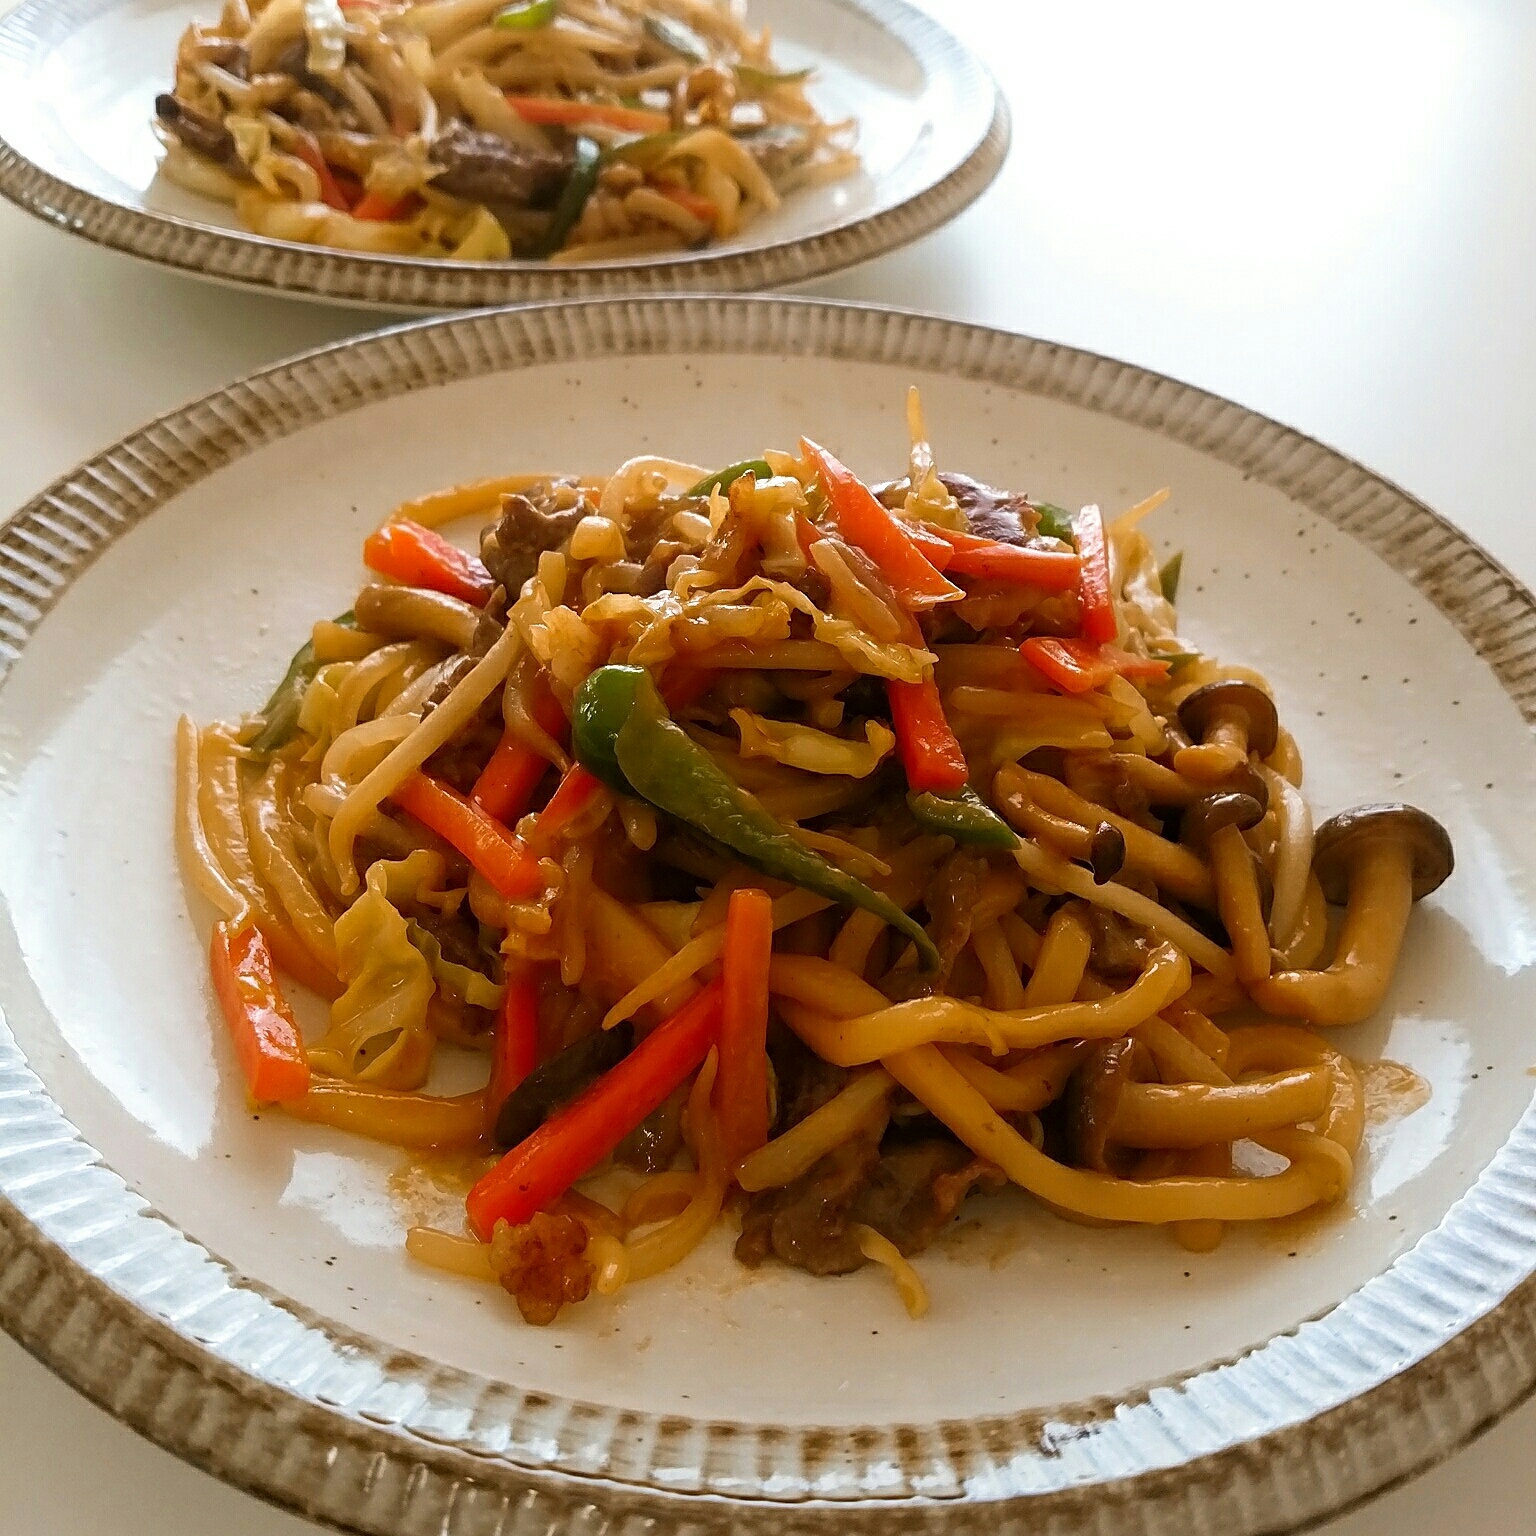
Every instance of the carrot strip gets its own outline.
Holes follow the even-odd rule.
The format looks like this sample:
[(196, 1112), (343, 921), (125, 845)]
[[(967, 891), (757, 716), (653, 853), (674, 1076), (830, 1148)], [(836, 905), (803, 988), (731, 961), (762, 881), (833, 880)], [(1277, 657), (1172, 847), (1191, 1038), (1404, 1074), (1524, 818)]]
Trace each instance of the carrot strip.
[(939, 538), (950, 550), (950, 559), (944, 568), (951, 573), (999, 581), (1033, 585), (1049, 591), (1064, 591), (1078, 585), (1080, 565), (1078, 555), (1068, 552), (1017, 546), (948, 530), (939, 530)]
[(604, 787), (602, 782), (579, 764), (573, 764), (537, 818), (531, 836), (534, 843), (541, 848), (547, 847), (557, 840), (562, 831), (580, 815)]
[(487, 1131), (492, 1132), (504, 1100), (538, 1065), (538, 1044), (539, 1028), (536, 985), (533, 969), (525, 965), (515, 968), (509, 963), (503, 1000), (495, 1025), (491, 1076), (485, 1094), (485, 1120)]
[(572, 127), (587, 123), (599, 123), (625, 131), (646, 134), (665, 132), (670, 126), (669, 118), (664, 113), (609, 104), (578, 101), (564, 98), (521, 95), (506, 93), (507, 102), (525, 121), (539, 125)]
[(1111, 645), (1094, 645), (1080, 638), (1030, 637), (1020, 645), (1021, 653), (1053, 686), (1066, 693), (1080, 694), (1102, 687), (1117, 675), (1129, 678), (1161, 679), (1169, 673), (1169, 663), (1163, 660), (1137, 656)]
[(278, 985), (266, 939), (253, 923), (234, 930), (225, 922), (215, 924), (210, 945), (210, 974), (250, 1095), (257, 1102), (285, 1102), (303, 1097), (310, 1085), (310, 1069), (298, 1025)]
[[(551, 765), (546, 758), (508, 732), (503, 737), (472, 789), (470, 800), (490, 816), (510, 827), (527, 811), (535, 790)], [(534, 695), (530, 703), (530, 711), (536, 723), (555, 740), (564, 742), (568, 733), (567, 719), (552, 691), (544, 685)]]
[(829, 452), (807, 438), (801, 438), (801, 450), (813, 464), (843, 536), (869, 556), (909, 609), (920, 610), (965, 597), (964, 590), (945, 579), (926, 557), (909, 532), (909, 526), (881, 504), (859, 479)]
[(1111, 589), (1107, 542), (1101, 513), (1096, 505), (1083, 507), (1073, 525), (1080, 562), (1080, 587), (1082, 635), (1086, 639), (1100, 644), (1116, 639), (1118, 625)]
[(743, 886), (732, 893), (727, 911), (722, 962), (722, 1005), (718, 1071), (714, 1090), (717, 1115), (727, 1167), (732, 1167), (742, 1158), (767, 1143), (769, 1129), (766, 1039), (769, 996), (768, 980), (774, 933), (772, 900), (765, 890)]
[(936, 682), (931, 678), (921, 683), (887, 682), (887, 691), (897, 743), (897, 750), (912, 792), (928, 791), (955, 792), (968, 781), (968, 766), (963, 752), (946, 719)]
[(363, 544), (364, 563), (371, 569), (396, 581), (441, 592), (482, 608), (495, 589), (495, 582), (480, 559), (459, 549), (430, 528), (407, 520), (390, 520), (374, 531)]
[(605, 1156), (699, 1066), (719, 1033), (723, 991), (718, 980), (694, 996), (611, 1069), (513, 1149), (472, 1187), (465, 1203), (471, 1229), (483, 1240), (489, 1240), (499, 1220), (519, 1226), (552, 1202)]
[(454, 790), (416, 770), (390, 796), (404, 810), (454, 847), (507, 899), (520, 899), (539, 891), (543, 879), (538, 860), (531, 850), (504, 826)]

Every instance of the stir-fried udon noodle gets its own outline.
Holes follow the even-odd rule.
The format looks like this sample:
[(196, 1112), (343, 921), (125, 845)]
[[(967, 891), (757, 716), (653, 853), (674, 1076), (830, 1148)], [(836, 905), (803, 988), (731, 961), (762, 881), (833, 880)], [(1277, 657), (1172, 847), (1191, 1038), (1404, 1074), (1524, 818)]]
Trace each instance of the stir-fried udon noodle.
[[(341, 619), (321, 619), (264, 710), (235, 725), (180, 726), (178, 838), (189, 879), (216, 909), (212, 974), (252, 1101), (403, 1147), (463, 1153), (470, 1175), (464, 1231), (414, 1228), (407, 1246), (422, 1262), (501, 1282), (532, 1322), (673, 1266), (723, 1218), (739, 1221), (736, 1256), (836, 1275), (871, 1262), (888, 1267), (914, 1315), (928, 1304), (912, 1262), (972, 1195), (1013, 1183), (1068, 1219), (1165, 1225), (1191, 1250), (1213, 1247), (1227, 1223), (1278, 1219), (1340, 1200), (1363, 1135), (1361, 1078), (1322, 1030), (1370, 1016), (1386, 992), (1414, 903), (1450, 874), (1451, 846), (1437, 822), (1408, 805), (1357, 806), (1314, 828), (1296, 745), (1259, 675), (1194, 651), (1176, 631), (1177, 557), (1160, 567), (1143, 526), (1166, 492), (1106, 521), (936, 469), (914, 393), (903, 476), (869, 487), (812, 440), (719, 471), (645, 455), (598, 479), (527, 474), (461, 486), (403, 505), (365, 543), (370, 578)], [(443, 1044), (487, 1054), (486, 1086), (454, 1097), (427, 1091)], [(301, 1036), (276, 972), (330, 999), (329, 1028)], [(461, 516), (486, 519), (476, 559), (435, 530)]]
[(364, 252), (480, 261), (546, 257), (555, 262), (627, 259), (679, 250), (730, 237), (799, 188), (843, 178), (856, 168), (852, 124), (824, 121), (805, 94), (810, 70), (777, 68), (768, 34), (750, 31), (732, 0), (227, 0), (215, 26), (190, 26), (178, 44), (173, 92), (157, 97), (155, 127), (166, 148), (165, 174), (189, 190), (233, 204), (243, 224), (262, 236)]

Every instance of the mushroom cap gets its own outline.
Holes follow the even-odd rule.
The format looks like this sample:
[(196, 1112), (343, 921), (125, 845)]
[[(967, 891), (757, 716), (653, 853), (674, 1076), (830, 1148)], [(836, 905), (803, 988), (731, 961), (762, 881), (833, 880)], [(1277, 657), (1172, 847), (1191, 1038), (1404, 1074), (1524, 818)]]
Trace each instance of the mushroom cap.
[(1109, 1135), (1119, 1108), (1121, 1095), (1128, 1082), (1137, 1081), (1138, 1055), (1146, 1052), (1139, 1042), (1124, 1037), (1098, 1043), (1090, 1049), (1071, 1075), (1065, 1097), (1065, 1126), (1072, 1163), (1100, 1172), (1122, 1175), (1127, 1171), (1126, 1158), (1115, 1158)]
[(1347, 901), (1350, 868), (1356, 852), (1368, 843), (1395, 838), (1405, 843), (1413, 854), (1412, 893), (1415, 902), (1435, 890), (1448, 878), (1454, 867), (1454, 850), (1447, 830), (1429, 814), (1409, 804), (1390, 802), (1355, 807), (1335, 815), (1315, 830), (1313, 869), (1328, 901), (1336, 905)]
[(1209, 728), (1221, 714), (1239, 714), (1246, 721), (1249, 749), (1262, 757), (1268, 756), (1277, 745), (1279, 722), (1276, 707), (1269, 695), (1255, 685), (1236, 679), (1214, 681), (1194, 690), (1179, 704), (1179, 721), (1195, 741), (1203, 740)]
[(1263, 805), (1255, 798), (1245, 793), (1224, 790), (1203, 797), (1186, 808), (1181, 819), (1180, 832), (1181, 840), (1198, 851), (1204, 851), (1215, 832), (1228, 826), (1235, 826), (1244, 831), (1257, 824), (1265, 814)]

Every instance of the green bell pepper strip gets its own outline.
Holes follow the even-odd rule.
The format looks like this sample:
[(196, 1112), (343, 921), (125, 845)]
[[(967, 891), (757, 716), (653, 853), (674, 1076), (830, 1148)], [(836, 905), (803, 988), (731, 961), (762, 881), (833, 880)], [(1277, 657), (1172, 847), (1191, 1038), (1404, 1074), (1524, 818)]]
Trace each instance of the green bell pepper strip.
[(550, 223), (535, 252), (536, 256), (547, 257), (560, 249), (579, 220), (587, 202), (595, 189), (602, 158), (601, 148), (593, 139), (579, 135), (575, 141), (571, 172), (551, 217)]
[(927, 932), (891, 900), (810, 851), (736, 786), (724, 771), (670, 717), (645, 668), (611, 664), (592, 673), (576, 694), (572, 741), (577, 758), (592, 774), (646, 801), (736, 855), (758, 871), (839, 902), (869, 910), (914, 941), (926, 970), (936, 970), (941, 961)]
[(968, 785), (954, 794), (946, 795), (933, 792), (908, 793), (907, 803), (918, 823), (926, 829), (952, 837), (959, 842), (983, 847), (1010, 850), (1019, 844), (1017, 836)]
[(652, 13), (644, 17), (644, 28), (651, 38), (662, 46), (698, 65), (708, 61), (708, 47), (700, 35), (687, 25), (671, 17)]
[(1038, 531), (1041, 535), (1056, 538), (1075, 547), (1076, 542), (1072, 515), (1061, 507), (1042, 502), (1030, 502), (1039, 516)]
[(559, 10), (559, 0), (520, 0), (520, 2), (508, 5), (494, 15), (491, 25), (496, 29), (507, 30), (531, 30), (545, 27), (553, 22)]
[(1163, 597), (1171, 604), (1175, 604), (1182, 570), (1183, 551), (1179, 550), (1160, 569), (1160, 584)]
[(773, 477), (773, 470), (765, 460), (755, 459), (732, 464), (702, 479), (684, 493), (687, 497), (706, 497), (715, 489), (726, 490), (737, 480), (750, 473), (759, 479), (765, 480)]
[[(264, 723), (261, 730), (248, 746), (253, 753), (267, 755), (280, 749), (291, 739), (297, 727), (303, 696), (320, 667), (312, 642), (306, 642), (294, 655), (282, 680), (259, 712)], [(338, 626), (356, 628), (355, 617), (349, 609), (334, 621)]]

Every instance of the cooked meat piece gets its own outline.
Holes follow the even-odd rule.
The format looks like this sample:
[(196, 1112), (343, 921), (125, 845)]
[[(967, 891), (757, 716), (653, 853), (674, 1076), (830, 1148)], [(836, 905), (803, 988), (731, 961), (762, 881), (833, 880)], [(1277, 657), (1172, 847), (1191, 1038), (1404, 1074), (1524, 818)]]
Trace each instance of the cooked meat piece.
[(492, 705), (487, 705), (474, 723), (427, 761), (426, 771), (434, 777), (444, 780), (462, 794), (468, 795), (501, 739), (502, 729), (499, 714), (491, 716)]
[(782, 175), (806, 157), (809, 141), (803, 131), (787, 125), (771, 125), (754, 132), (740, 136), (739, 141), (772, 181)]
[(289, 45), (274, 62), (272, 72), (287, 75), (299, 83), (302, 88), (320, 98), (328, 107), (340, 109), (347, 105), (346, 98), (330, 82), (308, 70), (308, 43), (301, 37)]
[(436, 189), (470, 201), (510, 204), (522, 207), (535, 207), (551, 203), (565, 182), (570, 167), (566, 157), (553, 151), (544, 152), (508, 143), (495, 135), (456, 121), (446, 126), (432, 143), (431, 161), (443, 170), (431, 183)]
[(938, 477), (965, 513), (972, 532), (995, 541), (1020, 545), (1026, 545), (1038, 525), (1038, 515), (1023, 495), (1000, 490), (961, 474), (940, 472)]
[(753, 1268), (770, 1256), (816, 1275), (847, 1273), (866, 1262), (851, 1225), (868, 1225), (885, 1236), (906, 1256), (925, 1249), (951, 1219), (972, 1187), (997, 1188), (1006, 1182), (1000, 1171), (951, 1140), (935, 1137), (897, 1143), (882, 1155), (872, 1139), (862, 1136), (835, 1149), (792, 1185), (756, 1195), (747, 1210), (735, 1252), (739, 1260)]
[(172, 94), (162, 94), (156, 97), (155, 108), (158, 119), (183, 145), (230, 170), (243, 173), (243, 166), (239, 159), (233, 137), (222, 124), (186, 106)]
[(588, 1240), (586, 1228), (574, 1217), (538, 1212), (528, 1223), (515, 1227), (504, 1221), (497, 1223), (491, 1245), (491, 1263), (504, 1289), (515, 1297), (525, 1322), (542, 1326), (553, 1322), (564, 1304), (576, 1304), (589, 1296), (596, 1269), (585, 1256)]
[(777, 1113), (774, 1133), (779, 1134), (795, 1125), (833, 1098), (846, 1084), (850, 1075), (848, 1069), (829, 1064), (812, 1051), (792, 1032), (775, 1019), (769, 1028), (768, 1051), (777, 1086)]
[(924, 893), (924, 903), (929, 914), (931, 930), (942, 961), (941, 978), (947, 978), (955, 960), (970, 939), (974, 911), (987, 866), (985, 859), (973, 853), (958, 851), (949, 856), (933, 875)]
[(861, 1136), (832, 1150), (799, 1179), (782, 1189), (765, 1191), (755, 1196), (747, 1209), (735, 1251), (737, 1259), (754, 1268), (771, 1255), (815, 1275), (848, 1273), (865, 1263), (864, 1255), (848, 1229), (853, 1205), (879, 1164), (879, 1150), (873, 1139)]
[(483, 657), (501, 636), (505, 628), (510, 603), (507, 590), (503, 585), (497, 585), (483, 608), (471, 642), (469, 655), (477, 659)]
[(615, 1160), (642, 1173), (655, 1174), (668, 1168), (682, 1144), (681, 1113), (687, 1096), (686, 1088), (679, 1088), (619, 1143), (614, 1152)]
[(1089, 907), (1089, 920), (1093, 935), (1091, 957), (1093, 968), (1103, 976), (1122, 977), (1138, 974), (1145, 968), (1149, 948), (1145, 931), (1119, 915), (1097, 905)]
[(973, 1186), (994, 1190), (1007, 1184), (1001, 1170), (949, 1138), (931, 1137), (887, 1147), (869, 1183), (854, 1202), (852, 1219), (877, 1229), (906, 1256), (921, 1251), (930, 1244), (949, 1221)]
[(510, 494), (503, 497), (500, 517), (482, 536), (481, 557), (489, 572), (509, 594), (520, 594), (524, 584), (535, 572), (540, 554), (559, 547), (570, 535), (579, 521), (592, 510), (591, 505), (578, 495), (572, 505), (561, 507), (550, 497), (541, 497), (547, 504), (541, 507), (527, 495)]

